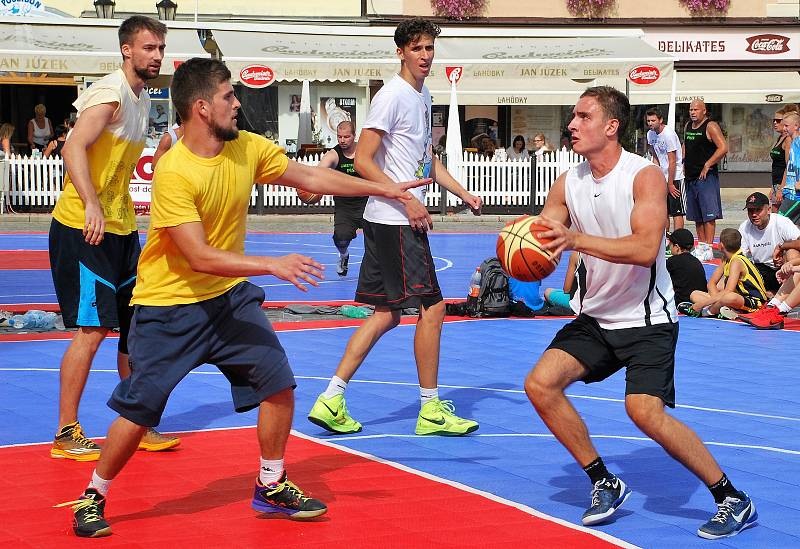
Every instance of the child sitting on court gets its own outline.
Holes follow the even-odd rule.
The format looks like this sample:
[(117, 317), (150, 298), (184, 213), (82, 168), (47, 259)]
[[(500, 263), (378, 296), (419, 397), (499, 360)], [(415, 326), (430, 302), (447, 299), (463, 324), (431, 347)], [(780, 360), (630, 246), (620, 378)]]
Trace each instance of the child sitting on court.
[(570, 304), (571, 299), (577, 291), (577, 286), (576, 269), (581, 255), (577, 252), (572, 252), (569, 258), (566, 275), (563, 285), (563, 289), (550, 288), (546, 288), (544, 292), (545, 301), (548, 305), (560, 307), (567, 309), (571, 309)]
[(741, 312), (752, 312), (761, 307), (766, 300), (766, 292), (761, 274), (753, 264), (741, 251), (741, 235), (737, 229), (727, 228), (720, 233), (720, 242), (723, 255), (723, 261), (712, 275), (707, 285), (708, 292), (694, 290), (690, 296), (691, 302), (680, 303), (677, 310), (691, 316), (718, 316), (721, 311), (725, 318), (736, 318), (729, 309)]
[(688, 229), (680, 228), (666, 235), (671, 255), (666, 261), (666, 267), (671, 277), (675, 294), (675, 302), (679, 304), (691, 301), (690, 296), (693, 291), (705, 291), (707, 287), (706, 273), (702, 263), (691, 252), (694, 247), (694, 237)]

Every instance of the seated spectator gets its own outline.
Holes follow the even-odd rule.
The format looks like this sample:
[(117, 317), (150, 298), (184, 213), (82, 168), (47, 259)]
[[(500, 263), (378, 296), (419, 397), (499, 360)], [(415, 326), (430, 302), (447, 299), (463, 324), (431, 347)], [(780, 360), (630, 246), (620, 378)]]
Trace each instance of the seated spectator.
[(670, 247), (671, 256), (666, 260), (666, 267), (672, 280), (675, 293), (675, 303), (691, 302), (691, 293), (695, 291), (705, 292), (707, 285), (705, 270), (702, 263), (690, 253), (694, 247), (694, 237), (690, 231), (684, 228), (679, 228), (666, 236)]
[[(737, 229), (727, 228), (720, 233), (720, 241), (723, 260), (712, 275), (707, 285), (707, 292), (694, 290), (689, 297), (691, 301), (678, 304), (678, 311), (691, 316), (718, 316), (724, 307), (739, 312), (753, 312), (760, 308), (767, 300), (763, 280), (760, 273), (753, 264), (741, 251), (741, 235)], [(735, 314), (728, 316), (729, 310), (722, 313), (727, 318), (735, 318)]]
[(541, 158), (544, 154), (549, 152), (553, 152), (555, 149), (552, 144), (547, 141), (543, 133), (538, 133), (533, 137), (534, 149), (535, 147), (534, 153), (536, 157)]
[(548, 305), (562, 307), (566, 309), (571, 309), (570, 305), (570, 301), (576, 292), (578, 286), (576, 274), (578, 264), (580, 257), (580, 253), (574, 252), (570, 254), (565, 277), (562, 289), (546, 288), (544, 292), (544, 298)]
[(530, 157), (529, 153), (525, 146), (525, 139), (522, 135), (518, 135), (514, 137), (512, 144), (513, 145), (506, 150), (507, 158), (510, 160), (520, 160), (527, 161)]
[(43, 155), (46, 159), (52, 156), (61, 156), (61, 152), (66, 141), (69, 128), (66, 126), (60, 125), (55, 128), (55, 137), (47, 146), (44, 151)]
[(763, 307), (753, 313), (738, 315), (739, 319), (759, 329), (783, 329), (785, 316), (794, 308), (800, 305), (800, 257), (788, 261), (778, 270), (777, 277), (782, 284), (773, 298)]
[(528, 282), (524, 282), (509, 276), (509, 297), (512, 302), (520, 303), (524, 303), (527, 308), (533, 311), (541, 309), (544, 303), (540, 295), (540, 281)]
[(749, 218), (740, 225), (739, 230), (742, 236), (742, 252), (751, 259), (762, 276), (766, 290), (771, 295), (778, 291), (780, 284), (776, 276), (778, 270), (785, 260), (790, 260), (800, 257), (800, 253), (794, 249), (787, 249), (783, 251), (782, 245), (787, 242), (796, 240), (800, 238), (800, 229), (786, 217), (778, 214), (772, 214), (769, 198), (765, 194), (758, 192), (753, 192), (746, 200), (746, 208)]
[(15, 125), (8, 123), (3, 123), (0, 127), (0, 159), (9, 158), (15, 152), (11, 141), (15, 130)]

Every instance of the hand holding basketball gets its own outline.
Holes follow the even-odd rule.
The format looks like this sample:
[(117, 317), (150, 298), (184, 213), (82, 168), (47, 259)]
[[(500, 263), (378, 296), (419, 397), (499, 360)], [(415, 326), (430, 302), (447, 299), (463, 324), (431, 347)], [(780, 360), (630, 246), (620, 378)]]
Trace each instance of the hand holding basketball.
[(297, 187), (296, 191), (298, 198), (304, 203), (310, 205), (316, 204), (322, 199), (323, 195), (314, 193), (298, 188)]
[(541, 233), (551, 230), (541, 223), (541, 218), (533, 216), (523, 216), (507, 224), (501, 231), (498, 238), (496, 248), (498, 257), (504, 270), (509, 276), (524, 282), (531, 282), (541, 280), (553, 272), (558, 263), (560, 256), (546, 248), (551, 241), (542, 237)]

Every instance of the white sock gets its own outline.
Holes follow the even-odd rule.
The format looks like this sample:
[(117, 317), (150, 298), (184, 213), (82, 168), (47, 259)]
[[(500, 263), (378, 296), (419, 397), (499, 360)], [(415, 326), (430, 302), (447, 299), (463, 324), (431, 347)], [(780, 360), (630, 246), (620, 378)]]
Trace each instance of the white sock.
[(102, 478), (97, 474), (96, 470), (94, 470), (88, 488), (94, 488), (101, 496), (105, 497), (109, 491), (112, 480), (106, 480)]
[(260, 464), (259, 479), (263, 485), (266, 485), (277, 482), (283, 474), (284, 466), (284, 459), (274, 460), (267, 460), (263, 458), (260, 458)]
[(331, 379), (327, 388), (323, 393), (322, 396), (327, 399), (337, 395), (343, 395), (347, 387), (348, 383), (337, 376), (333, 376)]
[(779, 311), (782, 313), (788, 313), (792, 308), (785, 303), (787, 302), (781, 302), (778, 306)]
[(439, 398), (438, 391), (438, 387), (432, 389), (420, 387), (420, 393), (421, 405), (425, 405), (429, 401)]
[(783, 302), (778, 299), (774, 297), (768, 302), (767, 306), (778, 307)]

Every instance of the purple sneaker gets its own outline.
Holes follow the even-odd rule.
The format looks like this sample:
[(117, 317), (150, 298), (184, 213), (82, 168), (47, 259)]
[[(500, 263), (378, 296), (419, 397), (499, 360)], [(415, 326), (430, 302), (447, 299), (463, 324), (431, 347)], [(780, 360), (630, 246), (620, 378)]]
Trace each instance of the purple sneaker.
[(265, 486), (257, 479), (254, 492), (254, 496), (251, 505), (254, 510), (264, 513), (282, 513), (294, 518), (310, 518), (319, 516), (327, 512), (327, 506), (320, 501), (306, 496), (300, 488), (288, 480), (285, 470), (279, 481)]

